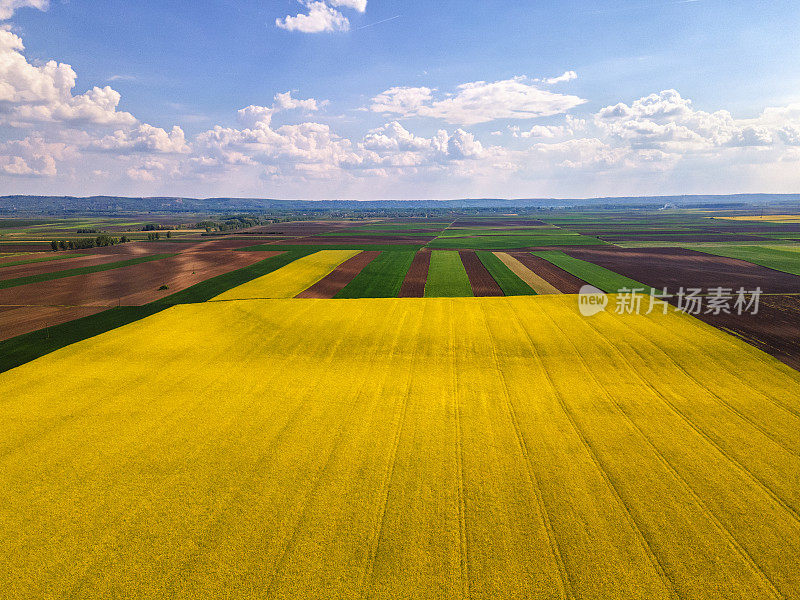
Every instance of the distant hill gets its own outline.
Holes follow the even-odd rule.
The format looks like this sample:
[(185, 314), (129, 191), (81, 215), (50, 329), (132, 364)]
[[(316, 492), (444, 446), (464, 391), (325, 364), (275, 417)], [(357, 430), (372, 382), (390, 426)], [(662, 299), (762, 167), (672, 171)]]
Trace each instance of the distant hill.
[(738, 194), (734, 195), (708, 195), (613, 197), (572, 199), (537, 198), (517, 199), (498, 199), (494, 198), (442, 200), (370, 201), (339, 200), (331, 201), (280, 200), (276, 199), (236, 198), (130, 197), (106, 196), (77, 197), (69, 196), (34, 196), (24, 195), (0, 196), (0, 213), (5, 215), (38, 213), (51, 215), (129, 213), (216, 213), (294, 211), (325, 212), (336, 211), (426, 209), (491, 209), (504, 208), (605, 207), (654, 208), (664, 206), (722, 208), (790, 204), (800, 204), (800, 194)]

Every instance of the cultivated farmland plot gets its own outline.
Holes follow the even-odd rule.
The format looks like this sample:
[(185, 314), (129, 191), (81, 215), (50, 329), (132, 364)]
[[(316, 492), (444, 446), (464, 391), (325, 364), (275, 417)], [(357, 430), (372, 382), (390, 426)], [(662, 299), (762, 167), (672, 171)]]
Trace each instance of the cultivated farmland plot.
[[(621, 598), (800, 598), (800, 437), (800, 375), (760, 351), (692, 318), (676, 314), (579, 316), (574, 296), (548, 295), (539, 297), (328, 300), (227, 300), (181, 305), (57, 351), (0, 375), (0, 578), (4, 597), (15, 598)], [(348, 259), (305, 261), (294, 273), (305, 282)], [(288, 278), (270, 280), (289, 294)]]

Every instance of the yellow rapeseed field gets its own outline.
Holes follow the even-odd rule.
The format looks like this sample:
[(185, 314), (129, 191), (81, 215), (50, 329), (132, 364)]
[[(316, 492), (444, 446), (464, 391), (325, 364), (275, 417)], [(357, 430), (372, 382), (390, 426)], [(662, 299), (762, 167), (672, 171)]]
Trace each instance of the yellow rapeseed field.
[(800, 598), (800, 375), (746, 344), (684, 315), (580, 317), (574, 295), (494, 298), (326, 300), (254, 300), (183, 305), (53, 353), (0, 376), (0, 595), (4, 598), (288, 598), (645, 599), (759, 599)]
[(343, 262), (360, 253), (360, 250), (323, 250), (296, 260), (281, 268), (231, 289), (217, 296), (211, 300), (252, 299), (256, 298), (277, 299), (292, 298), (313, 285), (330, 273)]

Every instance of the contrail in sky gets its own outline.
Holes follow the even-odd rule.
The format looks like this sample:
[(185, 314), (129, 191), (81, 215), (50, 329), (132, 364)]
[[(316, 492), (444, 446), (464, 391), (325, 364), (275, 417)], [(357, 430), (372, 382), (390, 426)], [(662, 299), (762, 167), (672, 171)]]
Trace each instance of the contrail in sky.
[(396, 15), (396, 16), (389, 18), (373, 23), (362, 26), (355, 29), (356, 31), (359, 30), (371, 27), (390, 21), (400, 18), (401, 15)]

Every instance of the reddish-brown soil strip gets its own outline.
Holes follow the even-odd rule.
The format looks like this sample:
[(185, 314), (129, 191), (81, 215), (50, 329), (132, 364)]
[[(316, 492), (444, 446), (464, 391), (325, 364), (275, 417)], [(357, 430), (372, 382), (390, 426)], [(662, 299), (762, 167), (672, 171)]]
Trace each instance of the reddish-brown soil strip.
[(423, 249), (417, 252), (407, 273), (397, 297), (415, 297), (419, 298), (424, 297), (425, 286), (427, 282), (431, 253), (429, 250)]
[[(107, 309), (102, 306), (61, 307), (41, 306), (26, 306), (24, 307), (3, 307), (8, 310), (0, 310), (0, 340), (9, 339), (16, 336), (56, 325), (93, 314)], [(46, 332), (42, 332), (42, 336), (46, 336)]]
[(703, 321), (733, 334), (797, 370), (800, 370), (800, 296), (777, 296), (761, 296), (758, 314), (754, 315), (747, 313), (740, 315), (736, 314), (724, 315), (696, 315)]
[(570, 273), (543, 259), (526, 252), (510, 252), (509, 254), (518, 260), (537, 275), (542, 278), (564, 294), (577, 294), (582, 286), (587, 283), (576, 277)]
[(467, 250), (458, 252), (467, 273), (474, 296), (478, 297), (491, 296), (504, 296), (503, 291), (483, 264), (474, 251)]
[[(279, 252), (234, 252), (198, 251), (183, 253), (167, 258), (101, 272), (30, 284), (0, 290), (0, 305), (58, 305), (105, 306), (117, 304), (126, 305), (141, 305), (164, 297), (207, 279), (251, 264), (277, 254)], [(158, 290), (163, 285), (169, 286), (167, 290)]]
[(297, 295), (296, 298), (310, 298), (331, 299), (349, 283), (370, 263), (381, 253), (377, 251), (364, 251), (349, 259), (340, 265), (324, 278), (309, 288)]
[(571, 256), (594, 263), (620, 274), (658, 289), (667, 287), (669, 293), (676, 293), (680, 287), (706, 289), (713, 287), (738, 288), (743, 287), (747, 290), (753, 290), (760, 286), (763, 292), (784, 294), (800, 292), (800, 277), (770, 269), (740, 260), (716, 256), (679, 248), (646, 248), (629, 249), (605, 247), (599, 248), (581, 248), (571, 247), (562, 249)]

